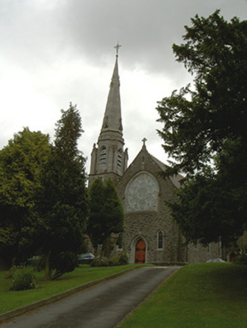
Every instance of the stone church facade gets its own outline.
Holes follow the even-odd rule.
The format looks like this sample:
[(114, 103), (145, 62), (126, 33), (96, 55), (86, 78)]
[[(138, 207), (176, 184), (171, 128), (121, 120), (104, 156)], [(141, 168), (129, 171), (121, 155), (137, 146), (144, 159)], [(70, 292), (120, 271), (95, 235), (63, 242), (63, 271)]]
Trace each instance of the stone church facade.
[(167, 166), (151, 155), (147, 150), (145, 137), (141, 149), (132, 163), (128, 167), (128, 150), (124, 148), (124, 142), (121, 112), (120, 85), (118, 69), (118, 50), (116, 58), (101, 130), (98, 139), (97, 145), (94, 144), (91, 156), (91, 162), (89, 178), (89, 188), (95, 178), (101, 177), (104, 182), (110, 177), (114, 182), (119, 196), (123, 206), (125, 215), (124, 222), (123, 247), (124, 251), (128, 253), (130, 263), (177, 264), (184, 264), (204, 261), (209, 258), (219, 257), (220, 253), (220, 249), (217, 244), (211, 245), (206, 248), (200, 245), (194, 246), (192, 245), (186, 246), (185, 241), (179, 230), (178, 226), (172, 221), (169, 209), (165, 204), (165, 200), (172, 201), (175, 197), (173, 192), (174, 188), (179, 188), (179, 180), (183, 177), (179, 176), (165, 179), (161, 177), (160, 172), (166, 170)]

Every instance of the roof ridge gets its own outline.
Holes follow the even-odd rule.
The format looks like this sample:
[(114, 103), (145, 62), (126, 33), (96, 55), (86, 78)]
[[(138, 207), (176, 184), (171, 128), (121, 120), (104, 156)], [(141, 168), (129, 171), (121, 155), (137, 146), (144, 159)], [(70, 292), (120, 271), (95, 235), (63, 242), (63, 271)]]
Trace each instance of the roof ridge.
[(166, 167), (168, 167), (168, 165), (167, 165), (160, 160), (156, 158), (156, 157), (150, 154), (150, 155), (154, 160), (160, 164), (161, 164)]
[[(184, 177), (182, 175), (178, 174), (174, 175), (168, 177), (174, 185), (175, 187), (179, 188), (180, 186), (180, 182)], [(165, 169), (169, 167), (169, 166), (164, 163), (152, 155), (150, 153), (150, 155), (160, 167), (164, 172), (165, 170)]]

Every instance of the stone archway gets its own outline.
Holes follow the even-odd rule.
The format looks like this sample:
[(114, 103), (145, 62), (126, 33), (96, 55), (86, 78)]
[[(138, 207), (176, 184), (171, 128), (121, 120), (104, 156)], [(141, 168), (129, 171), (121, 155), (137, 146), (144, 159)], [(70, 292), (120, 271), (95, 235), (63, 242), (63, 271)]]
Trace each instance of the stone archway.
[(136, 244), (135, 251), (135, 263), (140, 264), (141, 264), (145, 263), (146, 255), (146, 244), (144, 240), (143, 239), (139, 239)]

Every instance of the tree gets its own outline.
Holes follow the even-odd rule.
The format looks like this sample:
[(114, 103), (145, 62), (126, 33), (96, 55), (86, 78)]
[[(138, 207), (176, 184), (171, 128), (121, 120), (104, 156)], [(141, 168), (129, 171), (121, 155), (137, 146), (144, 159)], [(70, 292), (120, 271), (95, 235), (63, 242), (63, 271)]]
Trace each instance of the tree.
[(37, 194), (37, 205), (34, 212), (33, 221), (35, 228), (34, 232), (36, 243), (35, 247), (46, 260), (46, 279), (56, 279), (64, 273), (73, 270), (77, 264), (77, 260), (76, 256), (82, 244), (88, 210), (87, 189), (86, 191), (85, 159), (77, 147), (77, 142), (83, 131), (81, 125), (81, 120), (79, 112), (76, 107), (70, 104), (70, 108), (66, 111), (62, 110), (62, 118), (56, 123), (55, 144), (52, 148), (51, 154), (42, 171), (41, 180), (43, 189), (41, 194)]
[(186, 43), (179, 45), (172, 45), (178, 62), (183, 62), (185, 66), (194, 77), (194, 90), (189, 85), (179, 91), (173, 91), (172, 95), (163, 99), (157, 107), (160, 117), (159, 121), (164, 123), (163, 130), (158, 132), (164, 141), (164, 149), (174, 160), (170, 162), (171, 166), (164, 176), (180, 173), (185, 173), (187, 182), (177, 194), (179, 199), (171, 207), (174, 219), (179, 223), (182, 230), (188, 241), (194, 241), (198, 239), (203, 242), (215, 241), (224, 238), (225, 242), (234, 240), (243, 233), (246, 226), (246, 206), (247, 196), (246, 192), (247, 174), (247, 132), (246, 128), (247, 116), (247, 21), (240, 22), (236, 17), (228, 22), (216, 12), (207, 18), (195, 16), (192, 20), (192, 27), (185, 26), (186, 33), (183, 37)]
[(205, 245), (211, 242), (216, 242), (220, 240), (225, 245), (237, 239), (243, 232), (244, 217), (241, 208), (237, 212), (235, 208), (241, 204), (244, 209), (246, 198), (246, 190), (245, 197), (241, 198), (242, 193), (237, 192), (229, 186), (227, 181), (222, 180), (209, 169), (205, 172), (196, 174), (194, 178), (187, 181), (180, 189), (176, 190), (177, 200), (173, 203), (168, 204), (172, 211), (172, 216), (179, 225), (181, 230), (187, 241), (195, 243), (198, 241)]
[(102, 245), (102, 254), (107, 251), (107, 244), (112, 233), (116, 233), (117, 234), (123, 232), (123, 222), (124, 214), (122, 206), (113, 183), (110, 179), (106, 181), (106, 184), (103, 183), (101, 178), (97, 178), (93, 183), (91, 187), (89, 192), (90, 198), (90, 213), (88, 222), (88, 226), (87, 230), (90, 237), (93, 245), (96, 250), (98, 245)]
[(124, 213), (123, 208), (114, 185), (113, 181), (109, 178), (106, 182), (105, 189), (105, 195), (104, 214), (104, 218), (105, 224), (104, 222), (105, 232), (105, 240), (103, 243), (105, 249), (104, 250), (105, 252), (109, 252), (109, 249), (107, 249), (107, 243), (106, 245), (107, 240), (111, 235), (112, 234), (118, 234), (123, 232), (123, 227)]
[(0, 229), (0, 251), (1, 255), (9, 264), (12, 260), (18, 263), (29, 255), (23, 252), (23, 237), (26, 225), (28, 224), (28, 219), (30, 212), (34, 205), (35, 201), (35, 195), (41, 187), (39, 177), (42, 163), (45, 163), (49, 155), (50, 151), (49, 136), (45, 135), (40, 132), (31, 132), (28, 128), (24, 128), (23, 131), (17, 133), (0, 152), (0, 210), (1, 214)]
[(103, 243), (103, 240), (102, 235), (103, 231), (104, 213), (103, 209), (104, 209), (105, 196), (104, 193), (104, 186), (103, 182), (101, 178), (96, 178), (98, 179), (95, 179), (89, 191), (90, 208), (90, 212), (88, 221), (87, 226), (87, 231), (92, 243), (94, 248), (97, 253), (97, 249), (98, 245)]

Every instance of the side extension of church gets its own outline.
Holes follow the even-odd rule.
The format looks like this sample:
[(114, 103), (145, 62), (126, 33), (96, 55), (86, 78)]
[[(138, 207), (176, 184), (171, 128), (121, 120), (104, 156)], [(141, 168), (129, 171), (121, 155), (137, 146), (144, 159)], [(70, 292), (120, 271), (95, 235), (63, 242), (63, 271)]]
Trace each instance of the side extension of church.
[(110, 177), (114, 182), (119, 196), (123, 206), (125, 216), (124, 221), (123, 250), (129, 255), (129, 263), (150, 263), (162, 265), (177, 264), (183, 265), (189, 263), (201, 262), (211, 258), (219, 257), (221, 250), (218, 244), (212, 244), (206, 248), (199, 244), (196, 246), (191, 245), (187, 246), (184, 238), (181, 234), (177, 225), (172, 221), (169, 208), (165, 205), (165, 200), (172, 201), (175, 196), (173, 192), (174, 188), (179, 188), (179, 180), (183, 177), (179, 176), (163, 179), (159, 173), (166, 170), (167, 166), (151, 155), (148, 151), (144, 139), (142, 148), (128, 168), (128, 151), (124, 149), (124, 143), (121, 111), (120, 88), (120, 83), (118, 71), (118, 51), (119, 45), (116, 45), (117, 53), (106, 106), (101, 130), (98, 139), (97, 145), (94, 144), (91, 156), (91, 164), (89, 178), (89, 187), (96, 177), (100, 177), (105, 181)]

